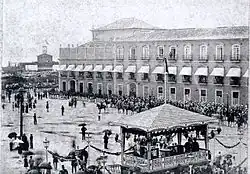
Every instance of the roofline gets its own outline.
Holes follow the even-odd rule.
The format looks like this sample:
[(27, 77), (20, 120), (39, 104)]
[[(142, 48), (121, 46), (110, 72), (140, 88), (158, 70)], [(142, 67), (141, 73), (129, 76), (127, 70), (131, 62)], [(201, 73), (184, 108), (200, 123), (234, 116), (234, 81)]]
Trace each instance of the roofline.
[(157, 28), (126, 28), (118, 29), (120, 28), (114, 29), (92, 29), (89, 31), (104, 31), (117, 30), (126, 30), (133, 29), (137, 29), (144, 30), (142, 29), (153, 30), (164, 30), (166, 29), (159, 28), (155, 27)]

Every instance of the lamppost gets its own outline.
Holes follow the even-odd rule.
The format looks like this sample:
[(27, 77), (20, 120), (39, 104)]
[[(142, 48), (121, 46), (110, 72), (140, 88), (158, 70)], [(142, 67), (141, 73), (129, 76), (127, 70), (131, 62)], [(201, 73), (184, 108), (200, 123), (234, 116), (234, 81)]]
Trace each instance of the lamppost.
[(167, 58), (165, 55), (164, 60), (165, 64), (164, 79), (165, 93), (165, 98), (164, 96), (165, 100), (164, 98), (165, 103), (164, 101), (165, 105), (167, 102), (167, 75), (169, 72), (168, 71)]
[(43, 142), (44, 146), (46, 150), (46, 162), (48, 162), (48, 151), (47, 150), (49, 146), (49, 142), (50, 143), (47, 139), (47, 136)]
[(20, 137), (22, 137), (23, 133), (23, 119), (24, 105), (23, 106), (24, 98), (23, 93), (25, 92), (24, 88), (20, 88), (19, 91), (19, 95), (20, 109)]

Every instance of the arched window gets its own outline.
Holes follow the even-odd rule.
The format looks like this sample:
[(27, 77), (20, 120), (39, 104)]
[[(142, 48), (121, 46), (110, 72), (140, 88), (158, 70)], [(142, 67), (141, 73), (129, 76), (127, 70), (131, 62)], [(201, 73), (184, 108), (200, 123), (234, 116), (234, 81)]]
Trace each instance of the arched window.
[(135, 47), (131, 47), (130, 50), (130, 54), (129, 59), (136, 59), (136, 51)]
[(142, 47), (142, 58), (144, 59), (148, 59), (149, 57), (149, 47), (145, 45), (145, 46)]
[(221, 43), (221, 45), (217, 45), (216, 48), (216, 59), (214, 60), (224, 60), (224, 47)]
[(191, 52), (191, 45), (185, 45), (184, 48), (184, 59), (188, 60), (192, 59)]
[(164, 54), (164, 47), (162, 46), (158, 46), (157, 49), (157, 55), (159, 58), (163, 58)]
[(120, 46), (118, 48), (117, 46), (116, 53), (116, 58), (119, 59), (123, 59), (124, 57), (124, 48)]
[(207, 46), (205, 45), (201, 45), (200, 48), (200, 59), (203, 60), (207, 60)]
[(232, 56), (231, 60), (240, 60), (240, 45), (238, 44), (236, 44), (232, 46)]
[(176, 58), (176, 47), (175, 46), (171, 46), (169, 49), (169, 59), (171, 60), (175, 60)]

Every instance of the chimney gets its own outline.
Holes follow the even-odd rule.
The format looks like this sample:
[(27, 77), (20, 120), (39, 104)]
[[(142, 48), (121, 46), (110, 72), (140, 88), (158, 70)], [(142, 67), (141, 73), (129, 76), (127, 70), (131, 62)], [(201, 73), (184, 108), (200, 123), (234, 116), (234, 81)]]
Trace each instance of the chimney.
[(46, 54), (47, 52), (47, 46), (43, 46), (43, 54)]

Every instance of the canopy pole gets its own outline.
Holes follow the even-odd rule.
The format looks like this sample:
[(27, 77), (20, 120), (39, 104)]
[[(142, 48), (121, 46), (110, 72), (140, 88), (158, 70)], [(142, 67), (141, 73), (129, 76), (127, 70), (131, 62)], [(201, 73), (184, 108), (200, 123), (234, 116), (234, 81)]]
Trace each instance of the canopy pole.
[(181, 131), (178, 131), (178, 135), (177, 133), (178, 139), (178, 145), (181, 145), (182, 133)]
[(151, 143), (152, 139), (150, 133), (148, 133), (147, 136), (147, 147), (148, 151), (147, 149), (148, 155), (147, 153), (148, 166), (148, 170), (150, 170), (150, 166), (151, 156)]
[(124, 130), (122, 126), (120, 126), (120, 130), (121, 142), (121, 165), (124, 165), (124, 153), (125, 141)]
[(206, 124), (204, 128), (205, 130), (206, 131), (204, 141), (205, 139), (205, 149), (209, 149), (209, 145), (208, 132), (208, 125)]
[(163, 103), (167, 104), (167, 72), (165, 72), (164, 75), (164, 84), (165, 88), (164, 86), (165, 90), (165, 95), (164, 100), (165, 102)]

